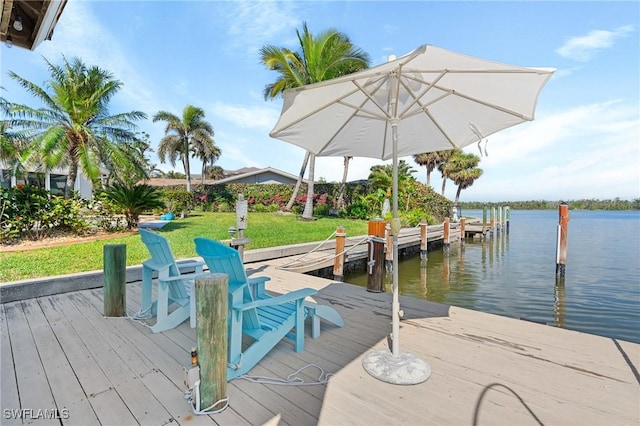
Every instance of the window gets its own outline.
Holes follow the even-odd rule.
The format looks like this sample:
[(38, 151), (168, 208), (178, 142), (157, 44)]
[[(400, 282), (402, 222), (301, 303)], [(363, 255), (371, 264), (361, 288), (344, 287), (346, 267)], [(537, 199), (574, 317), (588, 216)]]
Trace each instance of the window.
[(65, 190), (66, 186), (66, 182), (67, 176), (58, 174), (50, 174), (50, 191), (52, 195), (64, 195)]
[(45, 174), (43, 173), (29, 172), (28, 174), (27, 181), (28, 185), (35, 186), (44, 189), (45, 187)]
[(4, 188), (6, 189), (10, 188), (11, 182), (11, 171), (7, 169), (3, 169), (1, 170), (0, 171), (0, 188)]

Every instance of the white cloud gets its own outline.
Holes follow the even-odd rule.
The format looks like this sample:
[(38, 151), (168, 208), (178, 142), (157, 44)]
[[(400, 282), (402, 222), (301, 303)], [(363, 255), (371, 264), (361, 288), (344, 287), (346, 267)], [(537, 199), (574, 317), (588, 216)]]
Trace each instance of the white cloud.
[(228, 104), (221, 102), (217, 102), (212, 104), (210, 108), (214, 114), (225, 120), (233, 123), (240, 128), (258, 128), (263, 129), (268, 133), (277, 121), (280, 113), (279, 107), (272, 107), (265, 105), (241, 106)]
[(633, 25), (626, 25), (618, 28), (612, 31), (604, 30), (594, 30), (583, 36), (572, 37), (563, 44), (560, 48), (556, 49), (556, 53), (567, 58), (582, 62), (588, 62), (598, 51), (612, 47), (615, 40), (620, 38), (624, 38), (634, 31)]

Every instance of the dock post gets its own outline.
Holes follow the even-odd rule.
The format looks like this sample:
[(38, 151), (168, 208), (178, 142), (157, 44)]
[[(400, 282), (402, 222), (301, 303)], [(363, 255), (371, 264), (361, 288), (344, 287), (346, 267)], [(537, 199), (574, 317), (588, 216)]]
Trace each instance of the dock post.
[(496, 224), (495, 220), (496, 214), (496, 210), (495, 206), (492, 206), (490, 212), (490, 226), (492, 235), (495, 235), (496, 231)]
[(449, 217), (446, 217), (444, 221), (443, 228), (443, 249), (448, 252), (450, 248), (450, 221)]
[(427, 227), (428, 223), (424, 218), (420, 224), (420, 257), (422, 261), (427, 261), (428, 246), (427, 231)]
[(387, 273), (393, 272), (393, 237), (391, 234), (391, 230), (390, 223), (387, 223), (385, 227), (386, 248), (385, 261), (385, 269)]
[(565, 203), (561, 203), (559, 207), (559, 218), (557, 242), (556, 269), (556, 277), (564, 278), (567, 258), (568, 238), (568, 228), (569, 214), (568, 205)]
[(497, 210), (498, 216), (498, 223), (497, 228), (498, 232), (502, 232), (503, 230), (503, 207), (501, 206), (499, 206)]
[(465, 227), (466, 221), (464, 217), (461, 217), (460, 220), (460, 239), (462, 243), (464, 243), (466, 238), (465, 231)]
[(368, 223), (369, 247), (368, 276), (367, 285), (367, 291), (376, 293), (383, 292), (383, 275), (385, 263), (385, 246), (386, 240), (384, 240), (386, 223), (381, 219), (374, 219)]
[(482, 231), (482, 238), (485, 239), (486, 239), (487, 233), (487, 206), (485, 205), (483, 205), (483, 212)]
[(506, 230), (507, 234), (509, 232), (510, 214), (510, 207), (508, 206), (505, 207), (506, 213), (505, 212), (506, 218)]
[(104, 264), (103, 268), (104, 284), (104, 316), (109, 317), (122, 317), (126, 316), (126, 244), (106, 244), (103, 249), (103, 260)]
[(224, 407), (218, 407), (227, 401), (227, 371), (228, 331), (227, 323), (228, 309), (228, 275), (219, 273), (205, 273), (197, 276), (195, 280), (196, 314), (196, 337), (198, 360), (200, 368), (199, 403), (199, 410), (206, 410), (208, 406), (213, 411)]
[(334, 280), (342, 282), (344, 277), (344, 253), (346, 232), (344, 227), (338, 226), (336, 230), (336, 241), (334, 263), (333, 270)]

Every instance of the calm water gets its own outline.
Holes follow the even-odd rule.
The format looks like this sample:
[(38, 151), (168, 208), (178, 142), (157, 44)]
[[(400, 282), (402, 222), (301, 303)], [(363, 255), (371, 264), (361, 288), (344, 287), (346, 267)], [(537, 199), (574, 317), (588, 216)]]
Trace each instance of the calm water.
[[(568, 230), (568, 252), (564, 287), (556, 286), (555, 263), (558, 211), (512, 211), (509, 234), (499, 233), (486, 242), (468, 240), (464, 245), (452, 244), (448, 255), (440, 248), (428, 252), (427, 266), (422, 268), (419, 256), (400, 261), (400, 294), (437, 302), (515, 318), (522, 318), (564, 328), (640, 343), (640, 211), (570, 211)], [(366, 286), (367, 277), (364, 272), (345, 276), (345, 282)], [(465, 216), (482, 217), (482, 211), (462, 211)], [(385, 289), (391, 292), (391, 273), (385, 276)]]

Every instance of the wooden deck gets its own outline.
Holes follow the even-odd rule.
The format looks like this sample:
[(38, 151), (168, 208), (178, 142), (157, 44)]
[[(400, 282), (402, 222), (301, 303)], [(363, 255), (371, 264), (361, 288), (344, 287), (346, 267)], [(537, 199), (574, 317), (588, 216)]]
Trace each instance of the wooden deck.
[[(319, 288), (316, 301), (333, 305), (347, 322), (343, 329), (324, 324), (319, 339), (306, 338), (305, 351), (297, 354), (290, 343), (282, 342), (249, 374), (283, 378), (304, 365), (314, 364), (335, 375), (328, 385), (298, 387), (257, 384), (240, 379), (229, 382), (230, 405), (222, 414), (194, 417), (184, 396), (182, 365), (189, 363), (189, 349), (195, 345), (195, 332), (185, 323), (165, 333), (152, 334), (146, 326), (124, 318), (103, 318), (102, 289), (86, 290), (1, 304), (1, 384), (2, 425), (23, 423), (10, 417), (13, 409), (29, 417), (43, 416), (55, 408), (63, 419), (51, 420), (51, 424), (153, 425), (182, 424), (257, 425), (261, 424), (304, 425), (472, 424), (476, 415), (479, 424), (527, 425), (537, 423), (513, 391), (545, 425), (640, 425), (640, 345), (408, 298), (400, 298), (406, 316), (401, 323), (401, 348), (426, 360), (433, 370), (430, 380), (415, 386), (397, 386), (378, 381), (365, 373), (360, 361), (369, 351), (386, 347), (386, 335), (390, 329), (390, 294), (369, 294), (363, 288), (281, 270), (267, 263), (249, 265), (261, 274), (273, 277), (268, 288), (278, 293), (302, 287)], [(127, 289), (127, 311), (136, 312), (140, 298), (140, 284), (130, 284)], [(315, 380), (315, 370), (304, 374), (307, 380)], [(486, 389), (480, 407), (475, 406)], [(34, 424), (49, 423), (39, 418)]]

